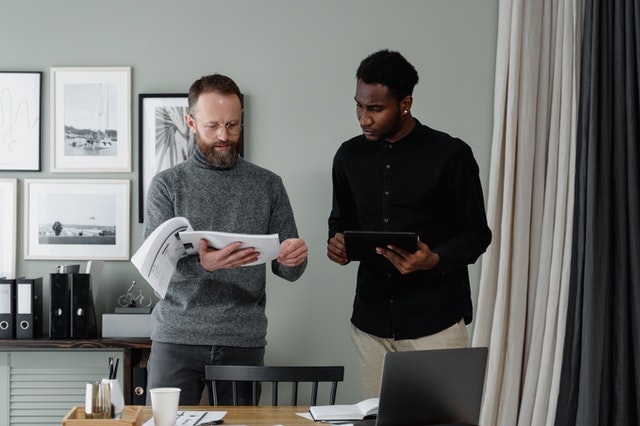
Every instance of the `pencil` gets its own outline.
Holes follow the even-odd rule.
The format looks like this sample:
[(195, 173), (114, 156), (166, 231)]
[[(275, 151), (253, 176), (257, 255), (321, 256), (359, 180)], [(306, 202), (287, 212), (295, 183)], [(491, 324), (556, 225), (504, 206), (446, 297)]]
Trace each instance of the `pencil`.
[(113, 357), (110, 356), (109, 359), (109, 363), (108, 370), (107, 379), (111, 379), (113, 374)]

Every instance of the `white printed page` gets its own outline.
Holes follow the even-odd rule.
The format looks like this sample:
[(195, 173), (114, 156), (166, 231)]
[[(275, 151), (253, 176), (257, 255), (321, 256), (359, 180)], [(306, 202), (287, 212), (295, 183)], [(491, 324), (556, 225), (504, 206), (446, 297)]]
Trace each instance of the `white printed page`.
[(179, 232), (192, 229), (187, 219), (183, 217), (177, 217), (168, 220), (153, 231), (134, 255), (131, 260), (142, 276), (151, 286), (160, 298), (164, 298), (171, 278), (175, 270), (178, 260), (186, 254), (184, 247), (178, 236)]
[(257, 261), (242, 266), (248, 266), (261, 264), (276, 259), (280, 253), (280, 244), (278, 234), (270, 234), (266, 235), (256, 234), (245, 234), (229, 233), (210, 231), (185, 231), (180, 233), (180, 238), (187, 254), (197, 254), (198, 247), (201, 239), (207, 240), (209, 246), (216, 249), (220, 249), (234, 242), (242, 242), (241, 248), (254, 247), (260, 254)]

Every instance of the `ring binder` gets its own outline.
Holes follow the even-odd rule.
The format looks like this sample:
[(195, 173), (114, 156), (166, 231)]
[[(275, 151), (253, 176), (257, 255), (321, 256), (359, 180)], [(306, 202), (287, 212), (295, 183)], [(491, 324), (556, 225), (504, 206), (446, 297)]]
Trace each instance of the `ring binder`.
[(95, 337), (97, 331), (94, 305), (91, 291), (90, 274), (82, 273), (53, 273), (49, 276), (51, 280), (50, 303), (50, 323), (49, 338), (88, 338)]
[(0, 278), (0, 339), (15, 339), (15, 287), (16, 279)]
[(18, 278), (16, 281), (16, 314), (15, 319), (16, 339), (33, 339), (41, 335), (42, 319), (42, 285), (43, 279), (40, 277), (35, 279), (27, 278)]

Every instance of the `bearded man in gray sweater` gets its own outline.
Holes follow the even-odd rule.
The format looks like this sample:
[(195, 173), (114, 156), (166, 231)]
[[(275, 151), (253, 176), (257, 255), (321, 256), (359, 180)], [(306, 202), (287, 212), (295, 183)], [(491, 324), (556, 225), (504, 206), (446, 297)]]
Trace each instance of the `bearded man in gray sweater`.
[[(144, 237), (148, 237), (155, 228), (170, 218), (180, 216), (187, 218), (194, 229), (249, 234), (278, 234), (281, 242), (281, 254), (270, 263), (272, 272), (289, 281), (296, 281), (306, 269), (308, 248), (298, 235), (291, 206), (281, 178), (272, 172), (251, 163), (239, 156), (242, 112), (241, 93), (234, 81), (227, 76), (214, 74), (195, 81), (189, 90), (189, 108), (185, 119), (196, 140), (197, 149), (191, 158), (156, 175), (150, 185), (145, 206)], [(177, 387), (181, 389), (179, 405), (199, 405), (206, 384), (204, 379), (205, 365), (222, 364), (263, 365), (266, 341), (265, 289), (266, 264), (242, 266), (257, 261), (259, 253), (253, 248), (241, 248), (239, 242), (217, 249), (208, 246), (205, 240), (201, 240), (197, 255), (181, 258), (164, 297), (153, 310), (152, 348), (148, 364), (148, 390), (157, 387)], [(231, 386), (219, 384), (217, 390), (221, 405), (231, 405)], [(251, 386), (239, 389), (240, 405), (251, 405)]]

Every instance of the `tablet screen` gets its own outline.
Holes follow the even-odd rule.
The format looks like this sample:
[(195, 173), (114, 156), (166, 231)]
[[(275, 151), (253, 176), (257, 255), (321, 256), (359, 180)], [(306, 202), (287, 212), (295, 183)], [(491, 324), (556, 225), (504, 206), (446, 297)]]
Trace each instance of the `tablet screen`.
[(371, 231), (344, 231), (347, 259), (351, 261), (357, 260), (374, 259), (382, 256), (375, 252), (376, 247), (385, 247), (392, 245), (403, 249), (412, 253), (418, 249), (418, 238), (417, 233), (411, 232), (393, 232)]

